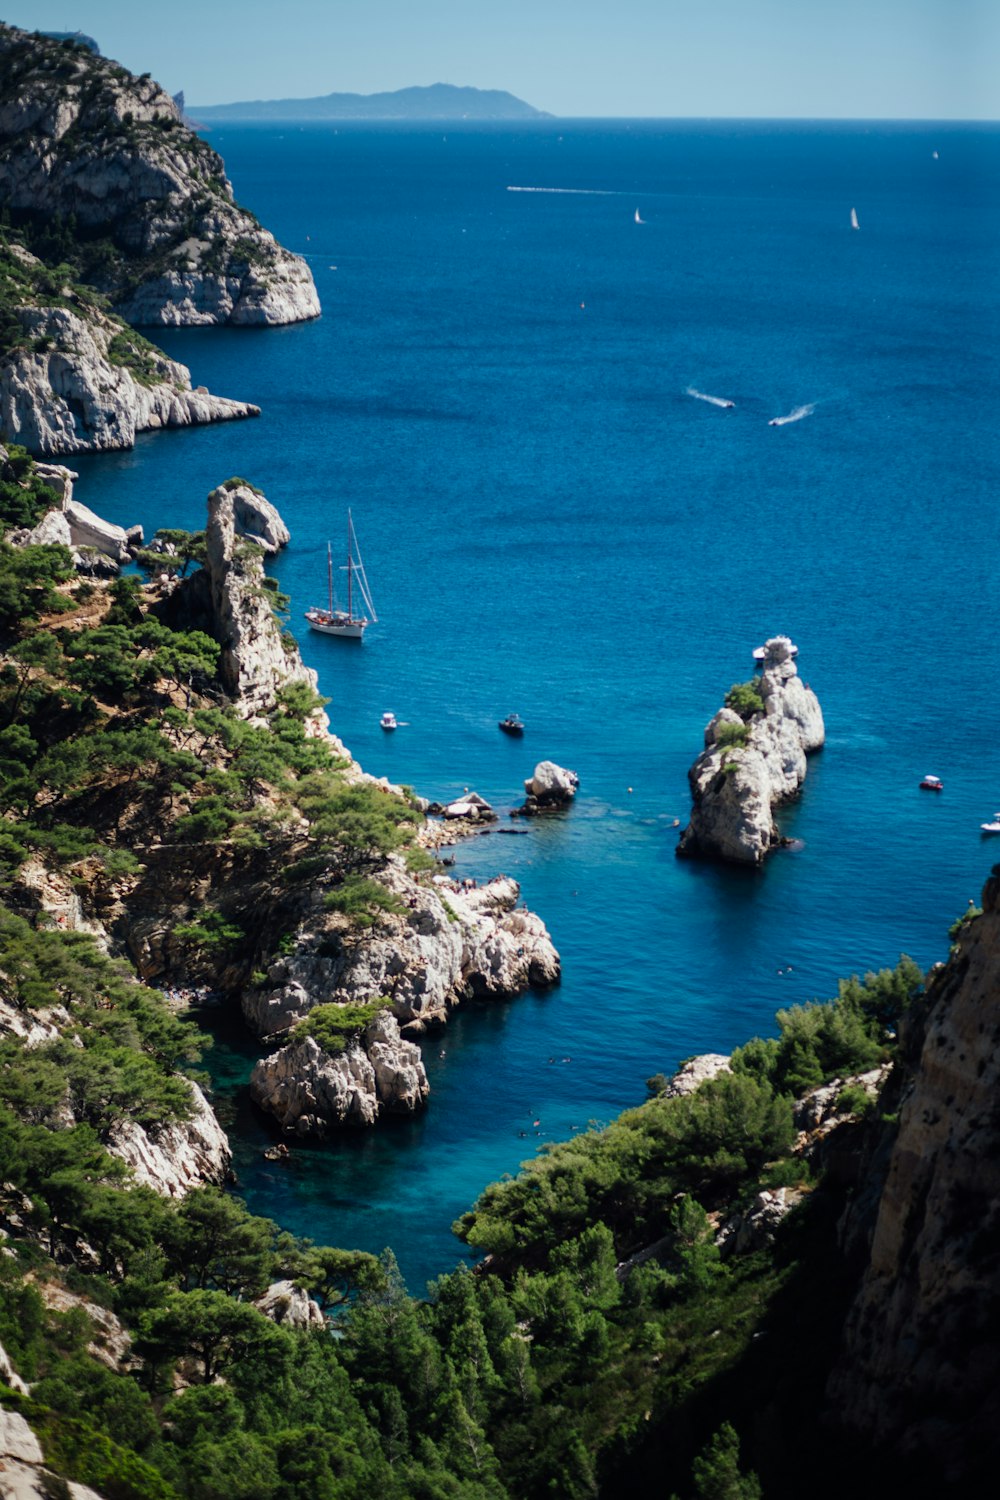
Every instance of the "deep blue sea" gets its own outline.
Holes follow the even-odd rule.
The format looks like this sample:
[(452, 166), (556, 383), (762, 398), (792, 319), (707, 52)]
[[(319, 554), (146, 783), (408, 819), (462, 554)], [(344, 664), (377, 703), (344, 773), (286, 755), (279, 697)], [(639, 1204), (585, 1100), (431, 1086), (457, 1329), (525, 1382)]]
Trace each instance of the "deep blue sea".
[[(893, 963), (903, 950), (925, 965), (946, 956), (948, 923), (978, 894), (995, 853), (978, 828), (1000, 805), (997, 655), (1000, 306), (1000, 129), (946, 125), (548, 121), (511, 127), (228, 127), (212, 132), (240, 200), (314, 268), (323, 319), (287, 329), (164, 331), (158, 341), (214, 391), (261, 404), (261, 420), (142, 438), (132, 453), (80, 461), (79, 498), (122, 524), (202, 526), (207, 491), (235, 472), (261, 486), (290, 524), (294, 541), (276, 566), (307, 663), (317, 668), (334, 727), (366, 767), (442, 799), (469, 785), (506, 810), (537, 760), (550, 757), (580, 773), (580, 797), (566, 818), (530, 825), (528, 837), (480, 837), (458, 851), (456, 874), (512, 873), (549, 926), (565, 965), (560, 989), (462, 1013), (424, 1048), (433, 1090), (425, 1117), (265, 1164), (259, 1153), (271, 1136), (245, 1097), (254, 1045), (230, 1024), (210, 1059), (247, 1203), (301, 1234), (375, 1250), (392, 1244), (414, 1289), (464, 1256), (448, 1227), (484, 1186), (537, 1150), (643, 1099), (645, 1078), (700, 1050), (724, 1050), (772, 1026), (777, 1007), (834, 993), (837, 976)], [(751, 674), (751, 649), (777, 631), (790, 633), (825, 712), (829, 740), (781, 827), (803, 842), (755, 875), (675, 860), (673, 820), (688, 813), (686, 771), (725, 689)], [(340, 545), (351, 506), (380, 619), (361, 647), (307, 634), (301, 611), (325, 596), (325, 542)], [(515, 709), (529, 725), (522, 743), (501, 736), (496, 720)], [(385, 708), (407, 724), (391, 737), (377, 727)], [(939, 797), (917, 790), (928, 770), (946, 783)], [(688, 395), (688, 388), (735, 401), (730, 411)], [(767, 423), (802, 406), (811, 412), (778, 428)]]

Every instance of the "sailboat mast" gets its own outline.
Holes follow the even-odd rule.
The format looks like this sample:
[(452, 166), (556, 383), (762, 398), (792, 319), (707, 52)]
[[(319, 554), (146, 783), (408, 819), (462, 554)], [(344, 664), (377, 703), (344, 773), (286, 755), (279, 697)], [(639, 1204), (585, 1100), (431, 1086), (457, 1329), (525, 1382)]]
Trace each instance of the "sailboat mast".
[(332, 616), (333, 608), (332, 550), (329, 540), (328, 540), (328, 613)]
[(353, 620), (352, 587), (352, 532), (351, 513), (349, 509), (348, 516), (348, 559), (347, 563), (348, 579), (348, 618)]

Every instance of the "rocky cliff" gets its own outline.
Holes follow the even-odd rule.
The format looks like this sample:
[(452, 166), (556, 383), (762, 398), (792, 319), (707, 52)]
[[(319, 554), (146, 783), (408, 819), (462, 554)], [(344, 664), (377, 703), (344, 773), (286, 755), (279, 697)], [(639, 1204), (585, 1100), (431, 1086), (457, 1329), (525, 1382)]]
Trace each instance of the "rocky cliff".
[(192, 389), (189, 371), (140, 338), (84, 288), (51, 278), (40, 261), (20, 246), (13, 245), (0, 252), (0, 291), (7, 318), (0, 361), (0, 431), (37, 455), (71, 454), (131, 448), (137, 433), (259, 415), (257, 406), (211, 395), (204, 387)]
[(728, 696), (734, 706), (723, 706), (705, 729), (705, 747), (688, 772), (693, 804), (690, 822), (681, 835), (677, 854), (708, 856), (756, 866), (782, 841), (774, 816), (775, 807), (797, 793), (806, 776), (808, 754), (824, 745), (825, 731), (821, 709), (815, 694), (800, 680), (795, 659), (796, 649), (787, 638), (778, 636), (766, 642), (762, 673), (755, 682), (734, 688)]
[(146, 75), (136, 78), (115, 62), (95, 56), (85, 47), (0, 25), (0, 193), (9, 212), (60, 259), (71, 259), (130, 322), (155, 325), (284, 324), (318, 316), (320, 308), (310, 272), (304, 260), (284, 250), (250, 213), (237, 206), (220, 157), (183, 122), (177, 103)]
[(1000, 869), (995, 868), (985, 888), (982, 915), (961, 926), (952, 956), (929, 979), (922, 1022), (906, 1040), (913, 1057), (899, 1112), (899, 1125), (877, 1211), (866, 1269), (846, 1326), (844, 1355), (829, 1385), (835, 1421), (867, 1439), (880, 1453), (897, 1453), (921, 1465), (936, 1488), (942, 1482), (970, 1494), (987, 1474), (992, 1484), (1000, 1454), (1000, 1065)]

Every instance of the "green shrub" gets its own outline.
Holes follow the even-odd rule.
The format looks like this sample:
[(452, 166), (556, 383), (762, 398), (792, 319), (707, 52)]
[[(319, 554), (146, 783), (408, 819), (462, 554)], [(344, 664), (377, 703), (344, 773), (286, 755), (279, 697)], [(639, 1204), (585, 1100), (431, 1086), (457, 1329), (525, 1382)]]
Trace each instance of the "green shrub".
[[(718, 748), (723, 749), (742, 748), (748, 744), (750, 736), (750, 729), (746, 723), (736, 724), (726, 722), (717, 726), (715, 734), (715, 743)], [(735, 768), (738, 763), (731, 763)]]
[(745, 682), (732, 685), (725, 698), (725, 706), (738, 713), (747, 722), (756, 714), (764, 711), (764, 703), (759, 680), (755, 678)]
[(348, 875), (339, 886), (325, 895), (324, 904), (326, 909), (347, 917), (354, 928), (371, 929), (385, 916), (401, 913), (406, 909), (399, 898), (378, 881), (359, 875)]
[(297, 1040), (312, 1037), (324, 1052), (332, 1056), (341, 1055), (352, 1040), (356, 1039), (377, 1016), (391, 1007), (389, 997), (381, 997), (371, 1002), (341, 1005), (329, 1004), (316, 1007), (292, 1029), (292, 1037)]

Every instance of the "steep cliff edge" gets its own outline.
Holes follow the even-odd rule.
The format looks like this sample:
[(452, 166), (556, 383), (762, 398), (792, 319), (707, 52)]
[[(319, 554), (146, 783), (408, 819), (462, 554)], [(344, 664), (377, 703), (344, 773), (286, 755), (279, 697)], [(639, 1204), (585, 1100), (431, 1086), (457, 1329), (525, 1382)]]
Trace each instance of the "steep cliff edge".
[(1000, 1453), (1000, 1110), (1000, 869), (996, 868), (985, 886), (982, 915), (960, 925), (953, 955), (929, 980), (918, 1052), (899, 1113), (899, 1128), (878, 1207), (868, 1263), (845, 1329), (845, 1353), (829, 1384), (835, 1419), (879, 1448), (930, 1466), (947, 1483), (959, 1486), (992, 1476)]
[(132, 448), (137, 433), (259, 415), (257, 406), (212, 395), (204, 388), (192, 389), (189, 370), (160, 352), (113, 314), (91, 290), (47, 269), (39, 259), (19, 245), (0, 246), (0, 311), (3, 321), (0, 349), (0, 432), (36, 455), (74, 454)]
[(160, 325), (236, 324), (263, 325), (291, 323), (318, 316), (321, 307), (305, 260), (284, 250), (254, 217), (236, 204), (219, 155), (183, 123), (177, 103), (146, 75), (137, 79), (115, 62), (96, 56), (85, 47), (0, 25), (0, 192), (11, 215), (47, 246), (47, 259), (70, 259), (131, 323)]
[(778, 636), (765, 643), (762, 675), (750, 683), (735, 686), (727, 696), (727, 702), (705, 729), (705, 747), (688, 772), (693, 804), (690, 822), (681, 835), (677, 854), (706, 856), (756, 866), (782, 841), (774, 816), (774, 808), (797, 793), (806, 776), (808, 754), (820, 748), (826, 739), (822, 714), (816, 695), (800, 680), (795, 660), (798, 651), (787, 637)]

